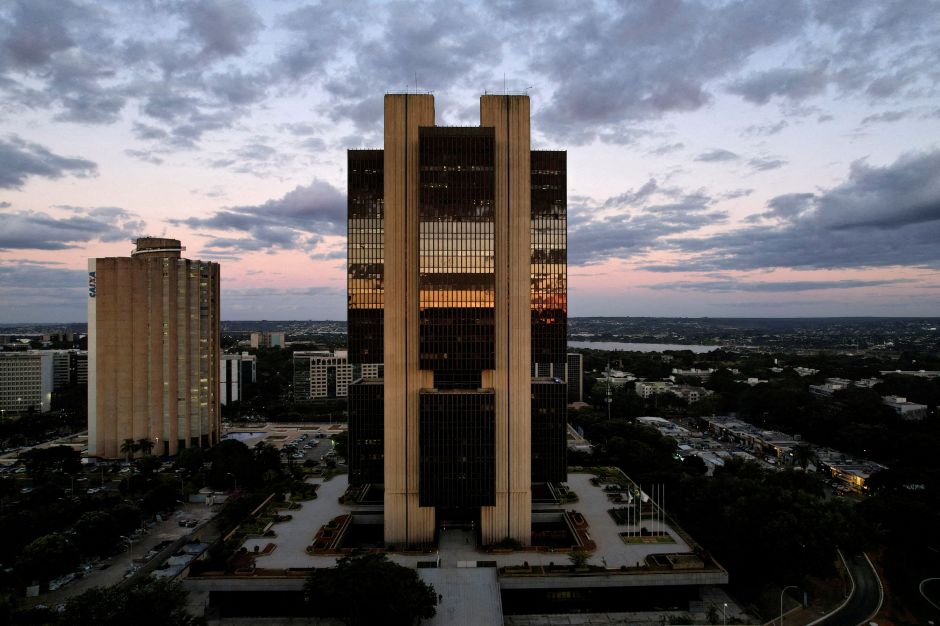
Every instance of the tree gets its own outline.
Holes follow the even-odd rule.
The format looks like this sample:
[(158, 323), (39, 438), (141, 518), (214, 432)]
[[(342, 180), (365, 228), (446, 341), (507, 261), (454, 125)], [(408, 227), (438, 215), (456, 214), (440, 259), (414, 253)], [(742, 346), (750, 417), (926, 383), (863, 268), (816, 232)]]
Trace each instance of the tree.
[(136, 461), (136, 466), (141, 473), (148, 476), (152, 475), (162, 464), (159, 458), (153, 455), (147, 454)]
[(79, 564), (79, 552), (63, 534), (53, 533), (38, 538), (25, 547), (19, 559), (17, 568), (26, 579), (33, 580), (47, 581), (70, 571)]
[(68, 600), (59, 622), (62, 626), (74, 624), (94, 624), (98, 626), (125, 626), (130, 623), (140, 626), (194, 626), (206, 623), (204, 619), (195, 617), (186, 612), (187, 593), (180, 584), (163, 580), (146, 579), (135, 583), (128, 588), (114, 587), (96, 587)]
[(80, 453), (69, 446), (52, 446), (44, 448), (33, 448), (21, 454), (20, 459), (34, 478), (41, 478), (51, 471), (58, 471), (68, 474), (73, 474), (81, 471)]
[(131, 438), (126, 438), (128, 439), (124, 439), (120, 448), (120, 452), (125, 454), (126, 462), (129, 462), (130, 456), (136, 453), (139, 449), (139, 444)]
[(90, 511), (83, 514), (75, 524), (73, 528), (76, 540), (85, 555), (105, 555), (112, 549), (119, 534), (118, 521), (107, 511)]
[(808, 465), (812, 463), (816, 464), (816, 456), (813, 448), (806, 444), (801, 443), (794, 447), (791, 452), (793, 457), (793, 461), (796, 463), (805, 471)]
[(341, 558), (334, 568), (312, 570), (304, 586), (305, 596), (316, 614), (336, 616), (351, 626), (382, 624), (393, 626), (412, 626), (417, 619), (428, 619), (435, 615), (438, 598), (432, 586), (421, 581), (415, 570), (391, 562), (383, 554), (368, 554)]
[(155, 446), (154, 442), (148, 438), (141, 438), (137, 440), (137, 449), (145, 455), (149, 455), (151, 453)]
[(568, 557), (574, 568), (581, 568), (586, 566), (590, 557), (589, 553), (584, 550), (579, 548), (569, 552)]
[(202, 467), (204, 462), (204, 454), (202, 449), (197, 447), (192, 447), (180, 450), (175, 462), (176, 466), (180, 469), (184, 470), (188, 475), (192, 475), (199, 471)]
[(349, 436), (348, 431), (344, 431), (333, 436), (332, 438), (334, 449), (339, 457), (348, 460), (348, 446)]

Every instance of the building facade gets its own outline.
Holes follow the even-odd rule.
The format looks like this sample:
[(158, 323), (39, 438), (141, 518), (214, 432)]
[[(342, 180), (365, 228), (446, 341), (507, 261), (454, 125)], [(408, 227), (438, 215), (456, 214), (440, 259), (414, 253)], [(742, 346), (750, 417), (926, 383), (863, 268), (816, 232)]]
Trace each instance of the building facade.
[[(345, 398), (348, 394), (348, 387), (353, 381), (354, 368), (348, 361), (348, 352), (344, 350), (331, 351), (298, 351), (293, 353), (293, 388), (295, 401), (309, 401), (330, 398)], [(373, 375), (378, 373), (370, 371)]]
[(284, 348), (286, 344), (285, 332), (275, 331), (270, 332), (266, 331), (260, 332), (252, 332), (250, 336), (250, 346), (255, 349), (262, 348)]
[(350, 361), (366, 371), (382, 363), (384, 378), (362, 378), (349, 388), (350, 482), (383, 484), (385, 539), (388, 544), (413, 545), (431, 543), (440, 524), (463, 523), (479, 528), (484, 544), (510, 538), (529, 545), (531, 534), (531, 483), (566, 479), (565, 436), (566, 385), (557, 378), (532, 376), (532, 363), (566, 363), (567, 289), (566, 152), (530, 150), (528, 96), (481, 96), (481, 127), (436, 127), (432, 95), (394, 94), (385, 96), (385, 150), (349, 150), (348, 316)]
[(583, 355), (580, 353), (567, 353), (566, 379), (567, 387), (567, 403), (584, 402), (583, 385)]
[(151, 439), (155, 455), (175, 455), (182, 448), (214, 445), (220, 438), (219, 372), (220, 368), (219, 297), (219, 264), (181, 258), (183, 248), (178, 240), (146, 237), (137, 240), (132, 256), (89, 259), (88, 268), (88, 393), (89, 453), (117, 459), (124, 439)]
[(238, 354), (221, 354), (220, 381), (220, 404), (225, 405), (242, 400), (245, 383), (255, 383), (257, 379), (257, 357), (246, 352)]
[(5, 413), (48, 412), (51, 407), (51, 398), (55, 383), (54, 364), (55, 354), (51, 351), (24, 351), (20, 352), (2, 351), (0, 355), (0, 409)]

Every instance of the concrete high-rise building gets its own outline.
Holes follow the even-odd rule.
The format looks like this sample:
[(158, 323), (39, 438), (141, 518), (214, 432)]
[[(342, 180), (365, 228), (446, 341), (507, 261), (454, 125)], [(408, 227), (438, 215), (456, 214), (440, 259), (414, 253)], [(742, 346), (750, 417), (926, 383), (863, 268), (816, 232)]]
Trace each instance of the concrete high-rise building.
[(298, 351), (293, 353), (293, 391), (295, 401), (306, 401), (330, 398), (347, 397), (349, 384), (353, 381), (353, 367), (348, 361), (348, 354), (346, 350), (324, 351)]
[(257, 379), (257, 357), (246, 352), (238, 354), (222, 354), (220, 372), (220, 405), (227, 405), (233, 402), (237, 402), (243, 400), (243, 392), (245, 383), (255, 383)]
[(438, 526), (459, 523), (477, 527), (486, 545), (510, 538), (529, 545), (531, 536), (531, 483), (563, 481), (566, 477), (565, 415), (566, 387), (559, 378), (532, 377), (532, 363), (565, 363), (567, 310), (566, 152), (530, 150), (529, 99), (524, 95), (482, 95), (480, 127), (436, 127), (432, 95), (394, 94), (385, 96), (385, 149), (349, 151), (348, 307), (350, 361), (355, 364), (384, 364), (384, 379), (364, 378), (350, 386), (350, 482), (383, 484), (385, 541), (399, 546), (433, 542)]
[(121, 457), (120, 448), (124, 439), (149, 439), (155, 443), (154, 455), (174, 455), (185, 447), (206, 447), (220, 440), (219, 375), (220, 369), (219, 264), (182, 258), (179, 240), (147, 237), (138, 239), (131, 256), (88, 259), (88, 393), (89, 453), (110, 458)]
[(50, 351), (26, 351), (18, 352), (2, 351), (0, 355), (0, 409), (5, 413), (24, 413), (29, 411), (42, 412), (50, 411), (51, 406), (51, 397), (54, 387), (54, 363), (55, 355)]
[(262, 348), (284, 348), (286, 344), (285, 339), (285, 333), (278, 331), (262, 331), (260, 332), (252, 332), (250, 336), (250, 346), (255, 349)]

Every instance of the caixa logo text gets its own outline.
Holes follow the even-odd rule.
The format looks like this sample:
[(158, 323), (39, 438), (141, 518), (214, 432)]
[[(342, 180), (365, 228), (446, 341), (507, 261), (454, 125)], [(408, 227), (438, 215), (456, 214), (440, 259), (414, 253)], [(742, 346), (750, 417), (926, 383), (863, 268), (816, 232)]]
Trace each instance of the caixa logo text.
[(96, 272), (89, 272), (89, 281), (88, 285), (89, 291), (89, 297), (94, 298), (96, 297)]

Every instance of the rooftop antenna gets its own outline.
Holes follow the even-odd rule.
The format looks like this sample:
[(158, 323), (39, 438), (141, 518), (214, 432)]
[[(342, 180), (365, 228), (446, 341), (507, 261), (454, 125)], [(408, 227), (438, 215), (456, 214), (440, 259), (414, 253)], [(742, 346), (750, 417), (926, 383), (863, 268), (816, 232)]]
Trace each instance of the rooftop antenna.
[(504, 95), (508, 94), (507, 86), (506, 81), (506, 75), (504, 71), (503, 78), (503, 83), (504, 91)]

